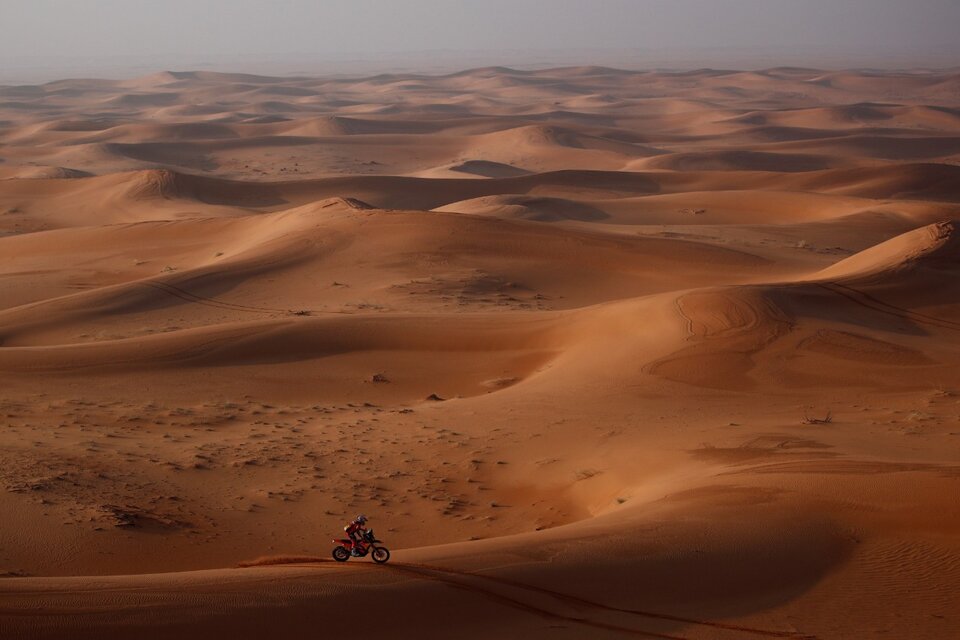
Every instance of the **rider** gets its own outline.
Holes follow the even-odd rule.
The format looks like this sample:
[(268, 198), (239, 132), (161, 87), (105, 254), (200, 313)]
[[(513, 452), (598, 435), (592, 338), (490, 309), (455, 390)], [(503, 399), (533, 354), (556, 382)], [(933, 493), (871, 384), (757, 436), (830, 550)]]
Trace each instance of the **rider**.
[(355, 556), (360, 556), (359, 550), (363, 535), (367, 532), (365, 525), (367, 521), (367, 517), (361, 513), (351, 523), (343, 528), (352, 542), (351, 554)]

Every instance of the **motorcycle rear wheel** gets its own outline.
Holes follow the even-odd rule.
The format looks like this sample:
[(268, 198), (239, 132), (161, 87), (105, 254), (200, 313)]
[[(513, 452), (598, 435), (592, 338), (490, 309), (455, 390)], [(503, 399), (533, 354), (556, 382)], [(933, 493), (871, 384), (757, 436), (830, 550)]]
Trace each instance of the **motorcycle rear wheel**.
[(338, 546), (333, 549), (332, 554), (333, 559), (338, 562), (346, 562), (350, 557), (350, 551), (346, 547), (342, 546)]

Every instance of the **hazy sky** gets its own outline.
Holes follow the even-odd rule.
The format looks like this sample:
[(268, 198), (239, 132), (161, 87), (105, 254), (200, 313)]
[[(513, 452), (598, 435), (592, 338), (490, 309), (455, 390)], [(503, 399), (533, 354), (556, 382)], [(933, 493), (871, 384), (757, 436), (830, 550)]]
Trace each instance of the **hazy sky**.
[(85, 58), (171, 56), (184, 60), (240, 55), (290, 54), (374, 57), (386, 53), (436, 50), (510, 52), (576, 49), (702, 51), (716, 48), (749, 50), (775, 57), (779, 53), (852, 53), (865, 60), (875, 55), (898, 57), (929, 56), (960, 65), (960, 0), (378, 0), (0, 0), (0, 64), (14, 65), (26, 58), (62, 59), (77, 62)]

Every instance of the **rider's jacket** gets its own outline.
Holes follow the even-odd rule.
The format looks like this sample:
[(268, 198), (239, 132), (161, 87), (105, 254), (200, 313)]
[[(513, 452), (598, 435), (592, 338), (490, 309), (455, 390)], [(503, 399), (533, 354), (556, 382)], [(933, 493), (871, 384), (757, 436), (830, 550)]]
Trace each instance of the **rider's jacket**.
[(352, 538), (357, 537), (357, 534), (361, 534), (366, 531), (365, 527), (361, 523), (357, 521), (353, 521), (348, 525), (344, 527), (345, 532)]

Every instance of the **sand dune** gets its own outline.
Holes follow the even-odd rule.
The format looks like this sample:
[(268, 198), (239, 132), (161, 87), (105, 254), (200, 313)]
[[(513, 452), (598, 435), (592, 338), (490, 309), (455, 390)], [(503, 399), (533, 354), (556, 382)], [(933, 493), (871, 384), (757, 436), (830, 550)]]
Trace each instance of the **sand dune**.
[(78, 170), (64, 167), (46, 166), (28, 166), (18, 170), (11, 175), (5, 177), (9, 179), (35, 179), (54, 180), (90, 177), (91, 174)]
[(531, 173), (518, 167), (501, 163), (481, 160), (468, 160), (451, 166), (447, 170), (459, 173), (464, 173), (476, 175), (481, 177), (494, 178), (515, 177)]
[(823, 155), (776, 153), (738, 150), (734, 151), (694, 152), (674, 154), (654, 158), (643, 164), (652, 169), (667, 169), (675, 171), (753, 171), (796, 172), (824, 170), (843, 162), (831, 156)]
[(440, 211), (449, 211), (479, 215), (490, 215), (503, 218), (525, 219), (543, 222), (551, 222), (562, 220), (596, 221), (610, 217), (600, 209), (576, 201), (559, 198), (513, 195), (482, 197), (449, 204), (435, 210)]
[(870, 276), (879, 276), (885, 273), (895, 273), (922, 268), (958, 268), (959, 259), (957, 223), (953, 221), (946, 221), (917, 229), (870, 248), (835, 264), (822, 271), (820, 275), (827, 278), (842, 279), (858, 279)]
[[(537, 70), (488, 67), (444, 75), (397, 73), (366, 77), (275, 77), (202, 71), (167, 71), (126, 80), (79, 79), (0, 89), (0, 516), (0, 634), (4, 638), (209, 638), (356, 634), (358, 602), (377, 607), (359, 628), (383, 637), (466, 638), (954, 638), (960, 633), (957, 395), (960, 391), (959, 79), (955, 72), (872, 72), (807, 69), (638, 71), (586, 66)], [(330, 560), (331, 539), (360, 511), (394, 552), (390, 564)]]
[(960, 167), (941, 164), (902, 164), (897, 166), (842, 170), (831, 172), (822, 172), (796, 179), (791, 183), (797, 188), (803, 189), (809, 186), (816, 190), (823, 192), (853, 195), (877, 199), (929, 200), (949, 202), (956, 202), (960, 191), (956, 187), (956, 176), (960, 174)]

